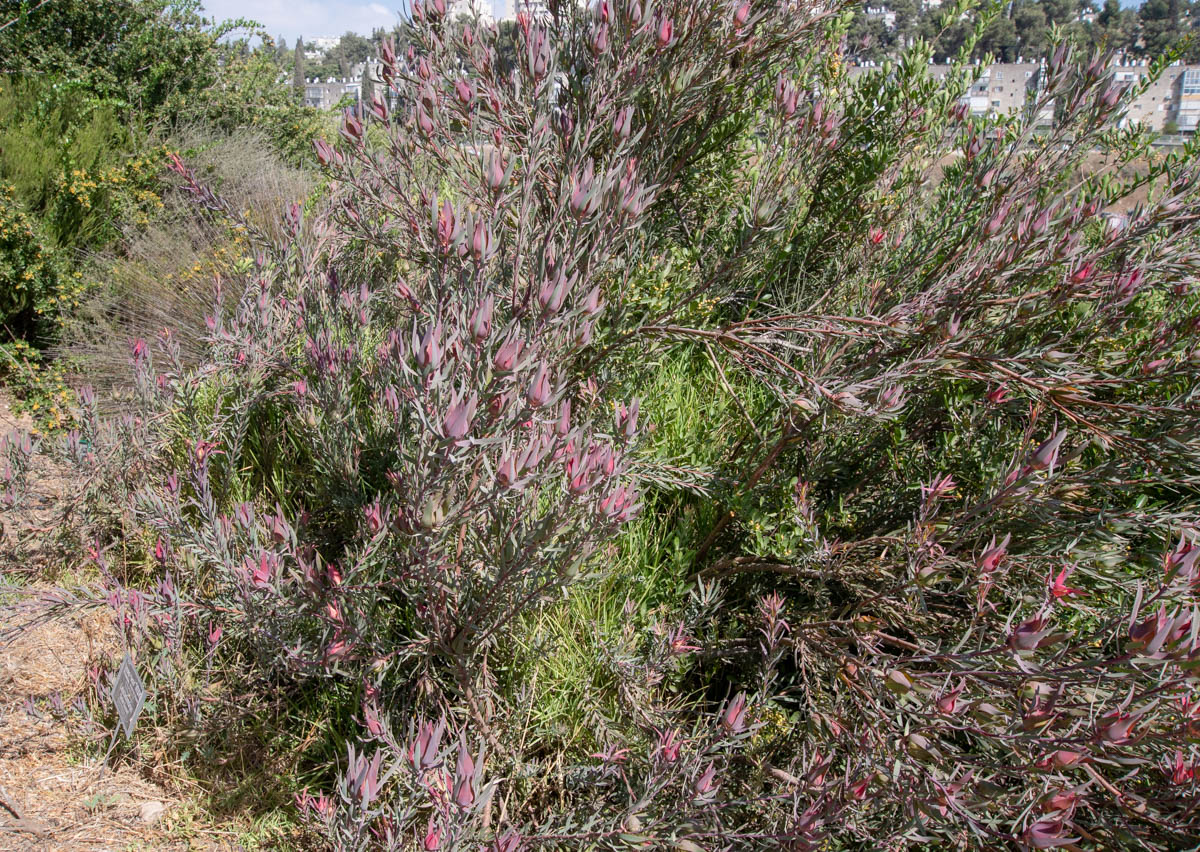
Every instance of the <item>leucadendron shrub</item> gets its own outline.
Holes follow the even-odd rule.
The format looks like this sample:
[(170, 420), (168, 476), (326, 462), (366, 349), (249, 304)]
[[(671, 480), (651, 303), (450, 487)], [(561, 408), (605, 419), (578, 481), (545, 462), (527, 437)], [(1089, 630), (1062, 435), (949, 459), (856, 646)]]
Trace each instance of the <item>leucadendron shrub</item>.
[[(118, 417), (100, 418), (90, 394), (69, 451), (86, 469), (76, 522), (91, 534), (112, 607), (151, 685), (156, 717), (222, 735), (275, 719), (319, 719), (321, 734), (293, 738), (306, 783), (299, 810), (334, 848), (871, 848), (907, 846), (1175, 848), (1194, 825), (1197, 700), (1195, 351), (1198, 196), (1193, 148), (1151, 163), (1130, 183), (1109, 174), (1148, 151), (1145, 133), (1115, 129), (1130, 95), (1109, 78), (1105, 59), (1056, 48), (1019, 118), (972, 118), (958, 100), (972, 80), (966, 68), (935, 84), (921, 43), (896, 62), (853, 79), (840, 60), (848, 18), (823, 3), (608, 3), (518, 19), (515, 65), (498, 63), (495, 30), (447, 20), (443, 0), (413, 6), (411, 50), (381, 49), (385, 87), (314, 151), (331, 184), (326, 202), (290, 210), (282, 234), (257, 236), (254, 269), (219, 281), (200, 360), (180, 358), (176, 332), (130, 341), (134, 402)], [(514, 637), (590, 577), (613, 569), (621, 535), (647, 511), (686, 557), (687, 603), (652, 618), (627, 605), (628, 631), (593, 641), (616, 711), (593, 753), (557, 748), (546, 731), (529, 732), (537, 666), (512, 667)], [(664, 353), (709, 359), (710, 395), (731, 396), (735, 413), (690, 467), (658, 455), (638, 398)], [(203, 209), (237, 215), (178, 158), (171, 168)], [(1146, 197), (1116, 226), (1103, 213), (1136, 192)], [(120, 532), (134, 557), (118, 564), (104, 536)]]

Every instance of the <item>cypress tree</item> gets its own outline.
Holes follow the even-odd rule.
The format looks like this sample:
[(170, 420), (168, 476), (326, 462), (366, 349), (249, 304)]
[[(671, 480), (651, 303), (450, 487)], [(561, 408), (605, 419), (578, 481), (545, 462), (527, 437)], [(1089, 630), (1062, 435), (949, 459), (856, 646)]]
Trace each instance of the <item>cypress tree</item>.
[(296, 43), (294, 55), (293, 80), (293, 88), (298, 100), (303, 103), (305, 92), (304, 47), (302, 38), (298, 38)]

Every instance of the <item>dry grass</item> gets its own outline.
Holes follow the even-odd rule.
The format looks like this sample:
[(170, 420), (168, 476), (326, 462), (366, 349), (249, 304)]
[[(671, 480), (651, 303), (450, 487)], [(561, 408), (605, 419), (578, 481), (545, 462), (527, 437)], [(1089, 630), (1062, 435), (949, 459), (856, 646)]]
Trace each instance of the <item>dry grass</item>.
[[(190, 199), (175, 191), (166, 193), (164, 211), (147, 226), (129, 229), (116, 250), (89, 258), (85, 266), (97, 270), (95, 295), (67, 319), (62, 342), (55, 353), (71, 365), (77, 382), (93, 384), (103, 398), (119, 393), (131, 377), (129, 347), (134, 338), (154, 339), (163, 329), (171, 329), (185, 361), (191, 361), (205, 330), (205, 317), (213, 311), (215, 288), (219, 278), (228, 305), (237, 301), (252, 259), (247, 240), (227, 223), (207, 218)], [(215, 141), (186, 138), (180, 148), (199, 150), (187, 162), (255, 228), (272, 239), (282, 238), (281, 221), (288, 204), (304, 200), (314, 187), (312, 175), (281, 163), (261, 138), (245, 133)]]

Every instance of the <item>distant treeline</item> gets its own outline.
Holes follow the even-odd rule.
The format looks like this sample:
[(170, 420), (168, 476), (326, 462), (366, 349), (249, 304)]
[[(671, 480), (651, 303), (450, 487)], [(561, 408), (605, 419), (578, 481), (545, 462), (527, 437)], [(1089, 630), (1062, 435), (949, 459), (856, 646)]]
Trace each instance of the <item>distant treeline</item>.
[[(1002, 62), (1041, 59), (1052, 39), (1053, 28), (1057, 26), (1080, 42), (1137, 57), (1156, 57), (1192, 36), (1181, 57), (1190, 62), (1200, 60), (1200, 0), (1148, 0), (1138, 8), (1122, 8), (1119, 0), (1106, 0), (1102, 5), (1088, 0), (1011, 0), (990, 23), (972, 53), (976, 59), (990, 54)], [(933, 43), (937, 62), (954, 56), (970, 38), (977, 11), (955, 19), (949, 1), (936, 8), (923, 8), (922, 0), (884, 0), (864, 4), (856, 10), (848, 40), (847, 51), (857, 60), (881, 61), (919, 37)], [(880, 13), (884, 8), (895, 15), (894, 22)]]

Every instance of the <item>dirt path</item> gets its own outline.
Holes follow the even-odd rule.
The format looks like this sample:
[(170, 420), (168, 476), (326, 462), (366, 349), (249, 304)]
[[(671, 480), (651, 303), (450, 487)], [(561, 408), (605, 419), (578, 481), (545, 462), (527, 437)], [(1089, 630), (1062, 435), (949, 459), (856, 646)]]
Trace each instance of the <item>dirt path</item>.
[[(206, 823), (202, 809), (184, 792), (166, 789), (125, 765), (113, 771), (103, 766), (102, 759), (84, 751), (70, 731), (71, 721), (57, 721), (52, 707), (59, 701), (67, 708), (86, 689), (88, 663), (118, 657), (118, 640), (105, 612), (97, 610), (31, 627), (0, 647), (0, 850), (240, 849), (236, 832), (223, 830)], [(13, 564), (12, 549), (6, 546), (5, 564), (0, 563), (0, 635), (13, 626), (27, 622), (44, 609), (32, 570), (38, 566)], [(62, 473), (40, 457), (31, 510), (4, 513), (2, 518), (9, 542), (23, 530), (50, 523)], [(0, 436), (31, 424), (12, 412), (9, 398), (0, 391)]]

